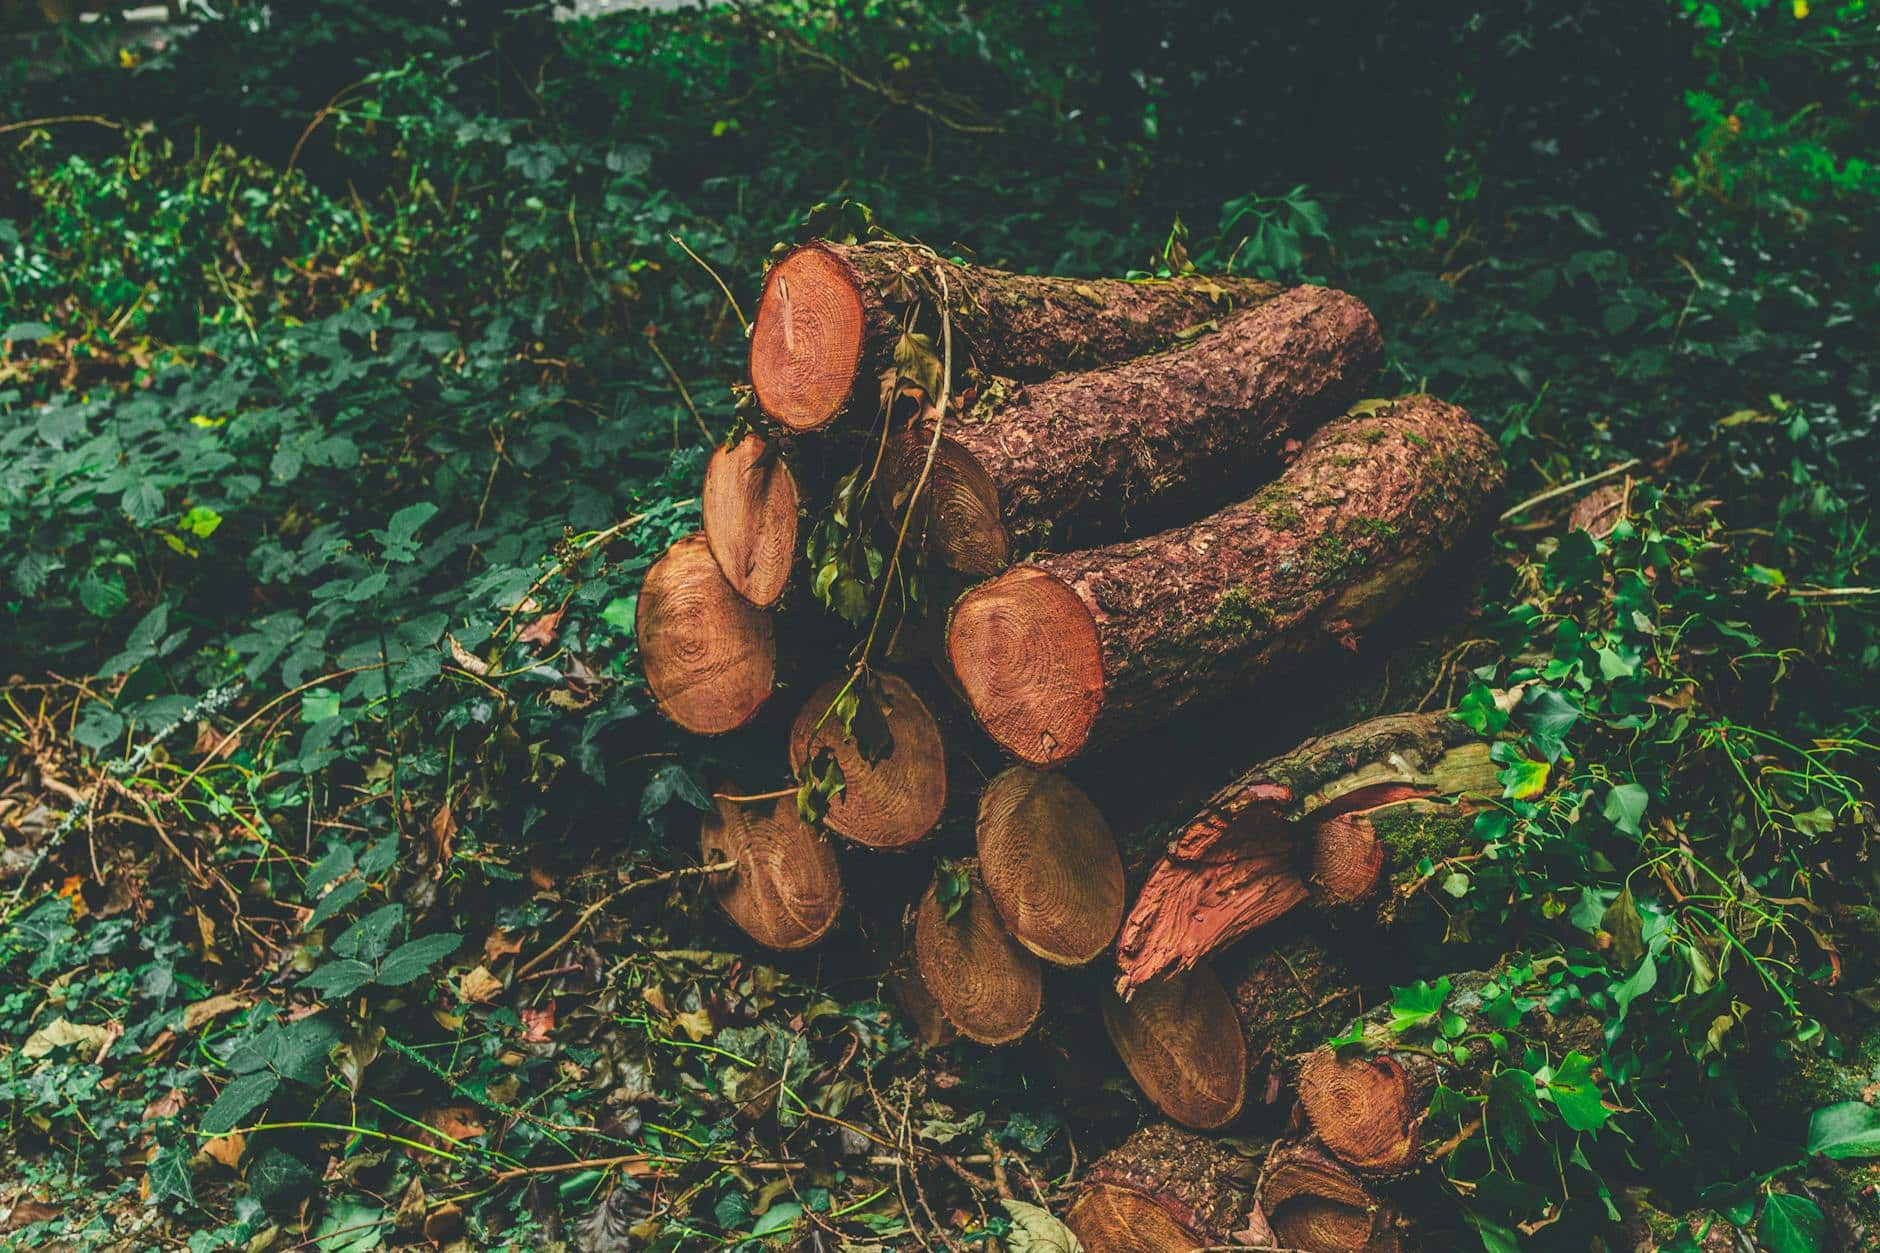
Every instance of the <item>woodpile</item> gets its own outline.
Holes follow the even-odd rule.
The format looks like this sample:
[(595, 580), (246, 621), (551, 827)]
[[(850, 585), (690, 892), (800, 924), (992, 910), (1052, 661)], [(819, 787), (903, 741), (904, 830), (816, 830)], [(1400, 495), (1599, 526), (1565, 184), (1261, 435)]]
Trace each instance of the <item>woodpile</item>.
[[(1360, 302), (1334, 290), (1192, 275), (1145, 281), (1042, 278), (949, 261), (916, 244), (799, 246), (768, 269), (751, 337), (749, 418), (710, 457), (701, 498), (703, 532), (678, 541), (649, 571), (637, 605), (639, 660), (658, 710), (685, 731), (762, 742), (778, 776), (719, 780), (699, 837), (705, 863), (734, 863), (710, 887), (726, 916), (760, 945), (794, 950), (818, 943), (844, 918), (845, 879), (869, 922), (859, 932), (921, 1040), (1004, 1045), (1025, 1036), (1060, 989), (1092, 987), (1055, 971), (1107, 960), (1101, 1019), (1126, 1072), (1165, 1118), (1093, 1165), (1069, 1218), (1089, 1249), (1170, 1250), (1239, 1243), (1306, 1249), (1396, 1249), (1403, 1235), (1387, 1184), (1428, 1159), (1418, 1122), (1431, 1084), (1468, 1085), (1466, 1068), (1380, 1045), (1359, 1054), (1325, 1045), (1340, 1030), (1363, 1032), (1378, 998), (1325, 938), (1397, 926), (1430, 898), (1435, 868), (1465, 854), (1472, 797), (1497, 792), (1488, 747), (1445, 712), (1383, 716), (1251, 767), (1218, 791), (1132, 879), (1104, 813), (1058, 768), (1228, 700), (1250, 723), (1283, 725), (1295, 712), (1261, 703), (1261, 685), (1318, 654), (1356, 648), (1489, 517), (1503, 476), (1494, 444), (1461, 410), (1429, 395), (1363, 400), (1384, 353), (1379, 328)], [(1283, 1129), (1248, 1130), (1259, 1111), (1294, 1111)], [(786, 712), (759, 716), (777, 690)]]

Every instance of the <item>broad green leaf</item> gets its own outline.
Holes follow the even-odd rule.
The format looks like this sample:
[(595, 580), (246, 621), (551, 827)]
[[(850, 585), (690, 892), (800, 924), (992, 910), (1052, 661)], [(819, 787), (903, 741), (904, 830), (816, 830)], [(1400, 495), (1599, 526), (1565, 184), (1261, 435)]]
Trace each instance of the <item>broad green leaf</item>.
[(1636, 838), (1641, 834), (1641, 820), (1647, 806), (1649, 795), (1644, 787), (1636, 783), (1625, 783), (1613, 787), (1606, 798), (1602, 815), (1620, 831)]
[(302, 1200), (313, 1193), (319, 1182), (319, 1176), (300, 1159), (272, 1145), (261, 1148), (254, 1156), (244, 1176), (251, 1194), (273, 1213), (293, 1208)]
[(317, 1014), (295, 1020), (283, 1027), (273, 1049), (272, 1065), (283, 1077), (311, 1085), (318, 1085), (325, 1079), (327, 1058), (340, 1036), (339, 1028), (328, 1014)]
[(387, 953), (391, 936), (403, 919), (405, 911), (402, 905), (394, 903), (382, 907), (362, 917), (330, 944), (332, 952), (340, 956), (368, 962), (376, 962)]
[(1593, 1059), (1575, 1050), (1568, 1053), (1546, 1084), (1564, 1123), (1573, 1131), (1593, 1131), (1603, 1126), (1611, 1113), (1605, 1108), (1596, 1082), (1592, 1074)]
[(1473, 682), (1459, 702), (1452, 716), (1461, 721), (1480, 734), (1491, 737), (1500, 733), (1509, 722), (1509, 715), (1497, 705), (1492, 689), (1480, 680)]
[(1520, 707), (1523, 722), (1534, 745), (1549, 763), (1558, 761), (1565, 750), (1565, 737), (1581, 716), (1580, 707), (1564, 693), (1552, 687), (1539, 686), (1529, 689)]
[(341, 697), (339, 693), (322, 688), (303, 693), (301, 699), (301, 722), (308, 724), (314, 724), (339, 716), (341, 708)]
[(386, 986), (401, 986), (412, 982), (456, 950), (462, 942), (462, 936), (455, 934), (444, 933), (425, 936), (406, 943), (391, 951), (380, 966), (375, 981)]
[(1786, 1193), (1771, 1193), (1766, 1200), (1756, 1226), (1757, 1239), (1766, 1253), (1821, 1253), (1825, 1249), (1826, 1227), (1825, 1216), (1817, 1204), (1808, 1198)]
[(369, 964), (353, 959), (343, 959), (325, 963), (301, 980), (300, 986), (315, 992), (328, 999), (339, 999), (350, 995), (373, 979), (373, 970)]
[(599, 616), (604, 623), (625, 634), (632, 634), (635, 628), (637, 596), (613, 598), (601, 611)]
[(1880, 1111), (1862, 1101), (1850, 1100), (1827, 1105), (1814, 1111), (1809, 1120), (1806, 1145), (1808, 1153), (1838, 1160), (1852, 1158), (1880, 1156)]
[(260, 1070), (241, 1075), (229, 1083), (204, 1115), (200, 1127), (202, 1134), (214, 1136), (224, 1134), (236, 1128), (248, 1114), (265, 1103), (273, 1094), (279, 1083), (279, 1077), (267, 1070)]
[(326, 885), (336, 880), (353, 868), (355, 859), (353, 849), (345, 843), (335, 843), (309, 870), (303, 885), (303, 890), (310, 899)]
[(1405, 987), (1392, 987), (1392, 994), (1390, 1030), (1396, 1035), (1432, 1024), (1436, 1021), (1450, 993), (1452, 985), (1446, 976), (1432, 984), (1421, 981)]
[(152, 1157), (148, 1170), (149, 1198), (154, 1204), (174, 1199), (194, 1205), (193, 1181), (189, 1164), (192, 1154), (185, 1145), (176, 1144), (163, 1147)]
[(179, 529), (200, 538), (208, 538), (218, 529), (222, 522), (222, 515), (216, 511), (205, 506), (198, 505), (189, 509), (179, 521)]
[(1497, 774), (1497, 779), (1504, 785), (1504, 796), (1511, 799), (1530, 800), (1543, 794), (1547, 790), (1550, 768), (1547, 762), (1518, 759)]
[(338, 884), (320, 900), (303, 926), (303, 930), (312, 930), (334, 917), (364, 893), (369, 884), (362, 878), (354, 878)]
[(792, 1201), (785, 1201), (772, 1204), (753, 1226), (751, 1234), (755, 1236), (763, 1236), (788, 1231), (793, 1228), (803, 1213), (802, 1204)]

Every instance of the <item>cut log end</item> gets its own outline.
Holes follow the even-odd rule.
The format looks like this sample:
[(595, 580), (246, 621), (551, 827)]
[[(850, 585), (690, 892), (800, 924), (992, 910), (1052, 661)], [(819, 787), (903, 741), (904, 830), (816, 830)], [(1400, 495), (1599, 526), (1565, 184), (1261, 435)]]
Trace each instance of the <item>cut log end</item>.
[[(935, 453), (923, 511), (929, 548), (952, 568), (971, 575), (992, 576), (1004, 570), (1010, 562), (1011, 540), (1003, 521), (997, 487), (980, 462), (959, 443), (943, 435)], [(883, 465), (890, 490), (882, 495), (884, 506), (897, 512), (904, 508), (926, 462), (932, 432), (914, 428), (896, 436)]]
[(751, 805), (720, 799), (715, 812), (702, 819), (700, 853), (706, 864), (735, 860), (738, 866), (715, 885), (719, 904), (739, 927), (763, 946), (784, 950), (803, 949), (824, 937), (836, 921), (843, 901), (843, 889), (834, 852), (825, 838), (801, 820), (793, 797), (783, 797), (768, 805)]
[(716, 448), (707, 465), (701, 497), (703, 528), (712, 554), (729, 584), (745, 599), (761, 609), (773, 606), (785, 590), (794, 560), (797, 539), (799, 495), (796, 481), (787, 464), (765, 438), (748, 434), (734, 446)]
[(857, 739), (848, 733), (831, 709), (847, 680), (838, 676), (814, 691), (793, 725), (789, 744), (792, 766), (800, 777), (822, 751), (832, 752), (845, 777), (843, 791), (831, 800), (824, 820), (831, 829), (858, 843), (877, 848), (899, 847), (923, 838), (939, 820), (946, 802), (946, 765), (941, 732), (931, 712), (905, 680), (889, 674), (874, 674), (868, 698), (876, 702), (893, 743), (884, 757), (870, 763)]
[(1107, 1253), (1188, 1253), (1204, 1247), (1204, 1241), (1180, 1223), (1152, 1198), (1134, 1189), (1115, 1184), (1099, 1183), (1082, 1189), (1065, 1220), (1085, 1249)]
[(1368, 899), (1382, 883), (1385, 850), (1369, 819), (1362, 814), (1352, 813), (1329, 817), (1318, 823), (1312, 835), (1312, 883), (1321, 902), (1330, 905), (1349, 905)]
[(771, 618), (739, 596), (720, 570), (703, 535), (696, 534), (677, 541), (646, 574), (636, 609), (636, 636), (644, 674), (661, 711), (684, 729), (699, 734), (721, 734), (747, 724), (771, 693), (775, 672), (775, 651)]
[(949, 632), (949, 658), (954, 671), (981, 726), (1000, 746), (1031, 765), (1048, 766), (1074, 757), (1082, 749), (1104, 701), (1104, 679), (1097, 630), (1090, 611), (1071, 588), (1055, 576), (1031, 565), (1013, 570), (968, 592), (954, 607)]
[(1247, 1096), (1247, 1064), (1245, 1047), (1234, 1003), (1209, 966), (1203, 964), (1183, 973), (1143, 986), (1128, 1003), (1110, 994), (1103, 1001), (1105, 1028), (1136, 1085), (1170, 1119), (1189, 1127), (1208, 1131), (1225, 1126), (1240, 1116)]
[(851, 268), (824, 246), (812, 244), (794, 250), (769, 271), (759, 303), (750, 348), (750, 377), (763, 413), (795, 432), (813, 431), (828, 425), (842, 412), (855, 388), (866, 332), (863, 300)]
[(1005, 1044), (1022, 1037), (1039, 1015), (1042, 1002), (1042, 973), (1039, 961), (1009, 934), (988, 899), (976, 867), (968, 867), (972, 887), (950, 920), (938, 897), (938, 878), (923, 897), (916, 916), (915, 949), (920, 976), (947, 1019), (966, 1037), (987, 1045)]
[(1313, 1145), (1283, 1145), (1272, 1154), (1261, 1188), (1261, 1202), (1280, 1245), (1307, 1253), (1380, 1253), (1397, 1248), (1391, 1212), (1334, 1159)]
[(1418, 1154), (1421, 1117), (1414, 1082), (1401, 1063), (1388, 1056), (1341, 1058), (1327, 1047), (1306, 1055), (1299, 1064), (1297, 1092), (1305, 1117), (1323, 1145), (1349, 1167), (1368, 1174), (1391, 1175), (1410, 1168)]
[(1047, 962), (1069, 966), (1085, 964), (1103, 951), (1114, 937), (1124, 914), (1125, 880), (1120, 854), (1108, 823), (1082, 790), (1062, 777), (1015, 765), (997, 776), (982, 795), (977, 822), (977, 855), (988, 895), (1015, 939)]

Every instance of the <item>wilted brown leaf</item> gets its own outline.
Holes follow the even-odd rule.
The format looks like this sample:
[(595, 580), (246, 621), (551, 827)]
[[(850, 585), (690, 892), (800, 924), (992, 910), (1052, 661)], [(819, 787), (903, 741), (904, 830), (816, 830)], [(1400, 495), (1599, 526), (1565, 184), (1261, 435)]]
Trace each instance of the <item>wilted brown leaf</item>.
[(213, 1138), (203, 1145), (203, 1152), (213, 1160), (231, 1170), (237, 1170), (245, 1149), (245, 1136), (239, 1132), (231, 1132), (225, 1135)]
[(479, 965), (461, 975), (458, 984), (458, 992), (462, 1000), (475, 1003), (486, 1003), (494, 1000), (503, 990), (503, 982), (495, 976), (485, 966)]
[(195, 1031), (204, 1024), (226, 1014), (245, 1007), (250, 1003), (249, 998), (239, 993), (226, 993), (187, 1005), (182, 1014), (182, 1024), (187, 1031)]

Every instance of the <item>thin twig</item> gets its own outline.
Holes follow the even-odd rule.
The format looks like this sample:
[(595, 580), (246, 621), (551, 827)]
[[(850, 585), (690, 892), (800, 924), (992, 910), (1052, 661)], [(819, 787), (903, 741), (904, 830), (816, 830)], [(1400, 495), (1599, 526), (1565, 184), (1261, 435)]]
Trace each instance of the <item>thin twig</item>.
[(35, 118), (0, 126), (0, 134), (54, 125), (76, 123), (88, 123), (100, 125), (111, 129), (122, 130), (123, 124), (95, 114), (72, 114)]
[(1512, 507), (1501, 514), (1498, 521), (1506, 522), (1530, 508), (1583, 487), (1589, 486), (1626, 473), (1642, 464), (1639, 458), (1635, 458), (1596, 473), (1546, 490)]
[(734, 858), (701, 866), (678, 868), (627, 883), (585, 908), (573, 925), (556, 940), (517, 970), (516, 975), (518, 979), (525, 977), (576, 936), (596, 914), (619, 897), (644, 888), (684, 879), (728, 872), (736, 869), (738, 863)]
[(704, 421), (684, 382), (670, 361), (657, 344), (655, 329), (650, 325), (644, 334), (650, 348), (665, 369), (675, 386), (685, 406), (694, 418), (708, 445), (716, 444), (716, 438)]
[(710, 276), (723, 292), (734, 314), (738, 319), (746, 335), (750, 330), (750, 325), (731, 290), (715, 269), (689, 247), (681, 237), (675, 233), (668, 235), (670, 239)]

